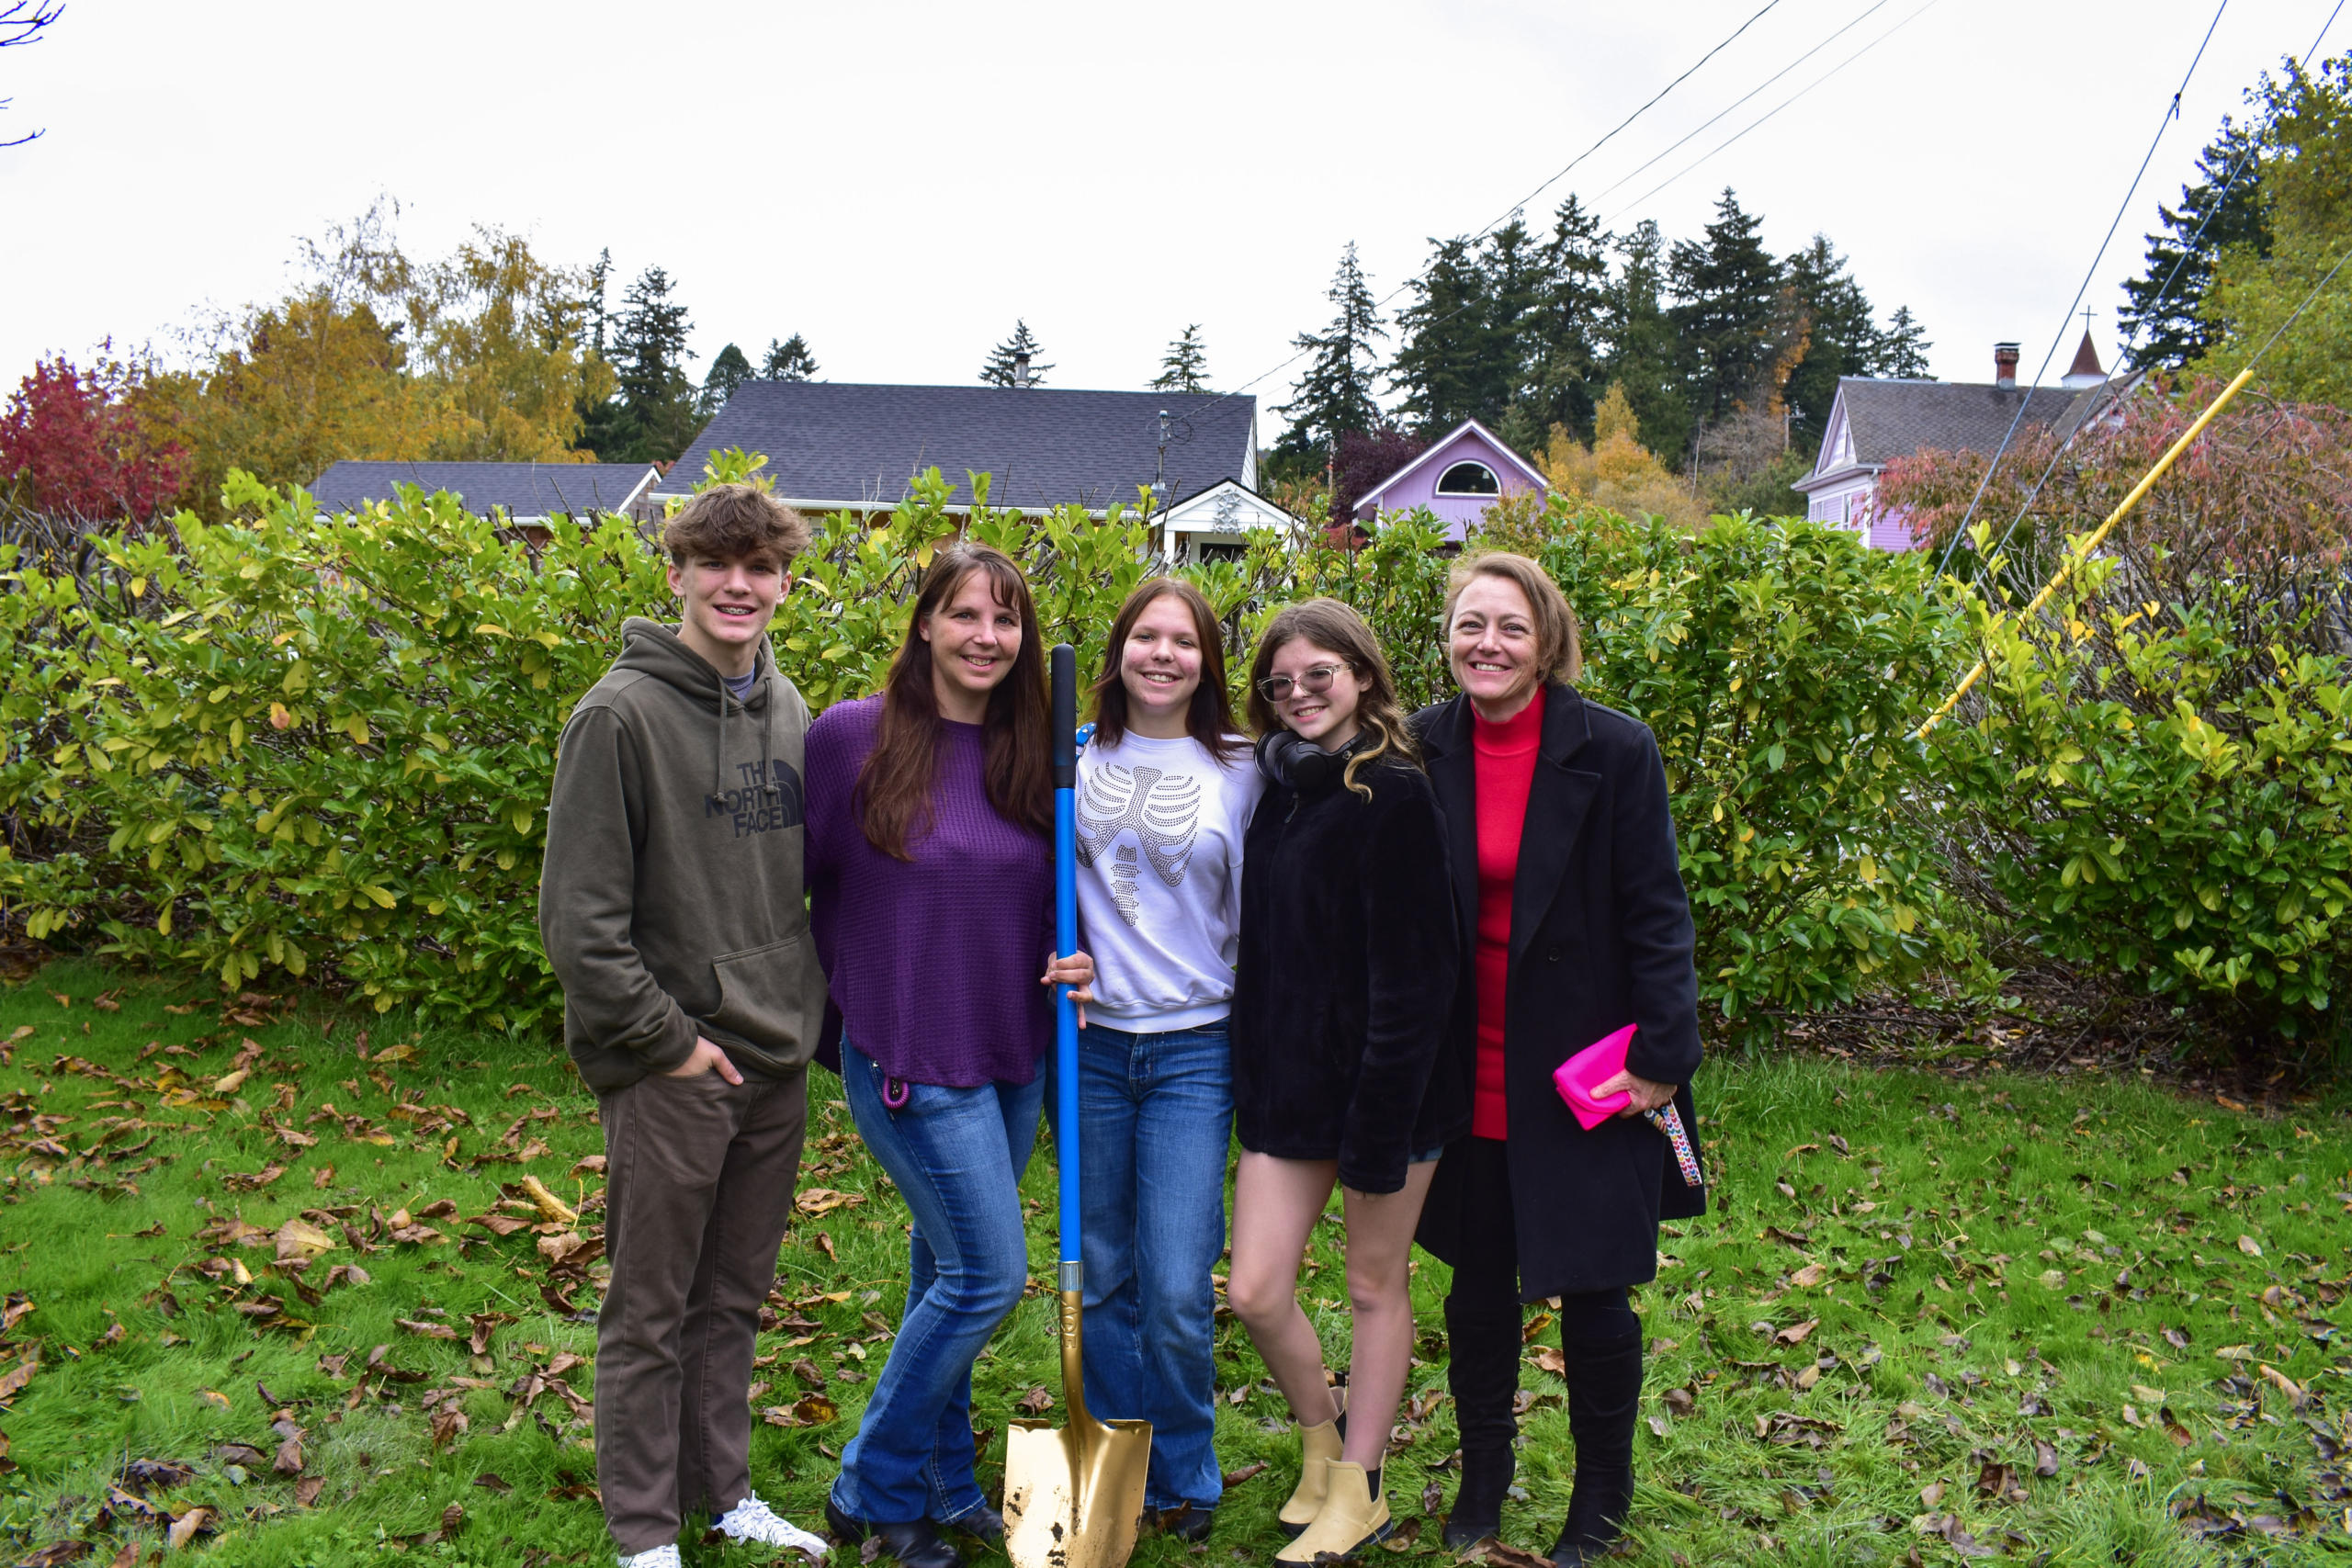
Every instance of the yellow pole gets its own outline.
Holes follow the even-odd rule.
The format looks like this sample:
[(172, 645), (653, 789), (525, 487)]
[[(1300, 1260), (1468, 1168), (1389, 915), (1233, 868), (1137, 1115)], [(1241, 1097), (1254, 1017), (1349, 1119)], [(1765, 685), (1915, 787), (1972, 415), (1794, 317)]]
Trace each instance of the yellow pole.
[[(2080, 562), (2095, 551), (2110, 531), (2128, 514), (2244, 386), (2249, 381), (2255, 370), (2252, 364), (2240, 372), (2097, 528), (2070, 551), (2052, 578), (2020, 614), (2027, 618), (2039, 613)], [(1945, 717), (1987, 671), (1986, 660), (1979, 659), (1943, 703), (1913, 733), (1911, 739), (1919, 739)]]

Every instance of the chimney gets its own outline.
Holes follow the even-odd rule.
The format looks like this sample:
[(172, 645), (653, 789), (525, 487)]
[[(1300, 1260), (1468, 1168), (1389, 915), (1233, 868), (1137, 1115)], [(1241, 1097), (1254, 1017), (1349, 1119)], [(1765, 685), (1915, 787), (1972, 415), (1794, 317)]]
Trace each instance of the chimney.
[[(1027, 389), (1031, 383), (1031, 354), (1025, 351), (1017, 353), (1013, 355), (1014, 365), (1012, 384), (1017, 389)], [(2012, 353), (2011, 359), (2013, 367), (2015, 356)]]
[(2014, 342), (2003, 342), (1995, 344), (1996, 385), (2003, 389), (2014, 389), (2017, 384), (2017, 372), (2020, 355), (2020, 345)]

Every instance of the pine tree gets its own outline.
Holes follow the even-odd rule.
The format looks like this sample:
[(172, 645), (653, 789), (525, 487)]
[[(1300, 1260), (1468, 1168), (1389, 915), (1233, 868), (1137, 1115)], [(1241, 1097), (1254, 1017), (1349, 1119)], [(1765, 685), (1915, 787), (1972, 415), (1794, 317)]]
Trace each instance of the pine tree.
[(689, 321), (687, 308), (671, 300), (672, 281), (662, 267), (650, 265), (627, 290), (613, 342), (624, 431), (620, 458), (631, 461), (668, 461), (679, 457), (696, 432), (696, 391), (683, 369)]
[[(616, 395), (598, 398), (582, 397), (577, 406), (582, 427), (572, 446), (605, 461), (625, 461), (631, 438), (626, 410)], [(585, 309), (590, 358), (603, 363), (608, 359), (607, 337), (611, 320), (607, 308), (607, 291), (611, 267), (610, 249), (606, 247), (588, 271)]]
[(1015, 334), (993, 348), (978, 378), (984, 384), (1003, 388), (1012, 388), (1020, 384), (1016, 380), (1016, 356), (1025, 354), (1030, 356), (1026, 384), (1031, 387), (1043, 386), (1044, 372), (1054, 367), (1037, 359), (1038, 343), (1022, 320), (1017, 320)]
[(1791, 443), (1809, 452), (1818, 448), (1837, 392), (1839, 378), (1877, 374), (1882, 340), (1869, 301), (1826, 235), (1816, 233), (1809, 244), (1786, 258), (1787, 281), (1803, 315), (1807, 342), (1781, 393), (1792, 414)]
[(706, 421), (717, 414), (737, 389), (753, 378), (752, 367), (736, 344), (729, 343), (715, 358), (698, 400), (697, 412)]
[(1607, 348), (1600, 364), (1602, 382), (1622, 389), (1642, 431), (1645, 444), (1669, 468), (1679, 469), (1693, 424), (1677, 365), (1676, 331), (1663, 306), (1667, 244), (1655, 221), (1646, 220), (1615, 243), (1623, 265), (1606, 293), (1600, 336)]
[(1291, 401), (1273, 409), (1292, 422), (1275, 452), (1296, 468), (1310, 461), (1319, 470), (1340, 434), (1373, 430), (1380, 422), (1380, 412), (1372, 389), (1377, 370), (1373, 340), (1388, 336), (1357, 256), (1353, 241), (1346, 245), (1326, 297), (1339, 310), (1323, 333), (1300, 333), (1292, 344), (1315, 356), (1295, 385)]
[(1898, 307), (1885, 329), (1875, 335), (1869, 374), (1890, 378), (1930, 378), (1931, 374), (1926, 355), (1932, 344), (1924, 338), (1924, 331), (1906, 305)]
[(1151, 389), (1188, 392), (1207, 391), (1204, 346), (1199, 336), (1200, 322), (1187, 325), (1177, 340), (1172, 341), (1161, 363), (1161, 374), (1150, 383)]
[(762, 365), (760, 373), (763, 378), (790, 381), (806, 381), (814, 378), (820, 368), (809, 347), (801, 334), (797, 333), (781, 344), (772, 338)]
[(1435, 435), (1471, 417), (1498, 426), (1523, 385), (1525, 358), (1521, 329), (1541, 296), (1543, 262), (1522, 219), (1517, 214), (1474, 248), (1467, 237), (1436, 243), (1431, 263), (1410, 286), (1419, 299), (1397, 316), (1405, 339), (1388, 373), (1392, 385), (1405, 393), (1399, 412), (1413, 416), (1423, 434)]
[(1553, 235), (1539, 253), (1539, 280), (1522, 326), (1523, 384), (1499, 434), (1515, 446), (1531, 452), (1544, 446), (1554, 424), (1564, 426), (1579, 438), (1589, 433), (1604, 383), (1598, 375), (1599, 337), (1607, 304), (1609, 281), (1608, 242), (1597, 220), (1572, 193), (1555, 210)]
[(1670, 314), (1679, 336), (1688, 403), (1702, 421), (1713, 423), (1730, 415), (1735, 404), (1748, 400), (1777, 349), (1774, 328), (1781, 306), (1781, 269), (1760, 242), (1760, 220), (1742, 210), (1732, 189), (1725, 187), (1702, 242), (1677, 242), (1670, 252), (1669, 272), (1676, 302)]
[(2267, 259), (2273, 250), (2269, 213), (2263, 197), (2256, 154), (2265, 130), (2261, 124), (2238, 125), (2224, 116), (2220, 131), (2198, 156), (2199, 183), (2184, 186), (2179, 207), (2159, 206), (2159, 217), (2166, 233), (2147, 235), (2145, 275), (2123, 284), (2127, 302), (2118, 317), (2128, 336), (2137, 338), (2131, 360), (2134, 368), (2182, 366), (2205, 355), (2220, 341), (2222, 333), (2204, 308), (2219, 260), (2226, 248), (2240, 247)]

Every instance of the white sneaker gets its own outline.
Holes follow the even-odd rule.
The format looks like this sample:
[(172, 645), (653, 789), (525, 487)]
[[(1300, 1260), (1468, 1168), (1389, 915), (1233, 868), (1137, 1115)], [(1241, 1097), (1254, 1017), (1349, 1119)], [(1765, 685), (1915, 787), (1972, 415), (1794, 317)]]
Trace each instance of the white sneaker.
[(822, 1560), (831, 1549), (827, 1540), (797, 1527), (775, 1513), (764, 1501), (752, 1494), (715, 1522), (714, 1528), (732, 1540), (755, 1542), (798, 1551), (813, 1560)]
[(682, 1568), (682, 1562), (678, 1547), (673, 1543), (667, 1543), (638, 1553), (617, 1557), (618, 1568)]

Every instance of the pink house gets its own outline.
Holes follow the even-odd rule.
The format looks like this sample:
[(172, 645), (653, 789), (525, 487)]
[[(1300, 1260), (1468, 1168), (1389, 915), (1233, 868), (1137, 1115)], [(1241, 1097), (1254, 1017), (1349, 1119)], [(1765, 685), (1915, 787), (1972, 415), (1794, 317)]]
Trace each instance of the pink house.
[(1370, 524), (1382, 513), (1408, 511), (1425, 506), (1444, 523), (1448, 538), (1460, 541), (1468, 526), (1478, 522), (1485, 509), (1503, 496), (1548, 489), (1543, 475), (1474, 419), (1465, 422), (1363, 495), (1351, 513), (1358, 523)]

